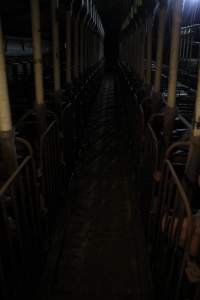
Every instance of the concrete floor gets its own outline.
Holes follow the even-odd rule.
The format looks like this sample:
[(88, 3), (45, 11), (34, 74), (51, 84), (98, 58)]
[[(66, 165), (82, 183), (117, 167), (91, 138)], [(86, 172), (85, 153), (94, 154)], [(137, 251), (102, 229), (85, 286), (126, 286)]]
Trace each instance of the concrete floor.
[(131, 143), (128, 134), (125, 108), (119, 102), (115, 92), (116, 85), (112, 75), (107, 75), (104, 79), (98, 96), (94, 105), (82, 151), (80, 163), (76, 171), (70, 190), (70, 200), (72, 204), (72, 214), (70, 223), (65, 228), (60, 255), (57, 264), (56, 272), (50, 287), (48, 299), (52, 300), (77, 299), (130, 299), (139, 300), (152, 299), (152, 288), (143, 230), (140, 219), (138, 205), (134, 195), (134, 184), (131, 180), (131, 154), (130, 147)]

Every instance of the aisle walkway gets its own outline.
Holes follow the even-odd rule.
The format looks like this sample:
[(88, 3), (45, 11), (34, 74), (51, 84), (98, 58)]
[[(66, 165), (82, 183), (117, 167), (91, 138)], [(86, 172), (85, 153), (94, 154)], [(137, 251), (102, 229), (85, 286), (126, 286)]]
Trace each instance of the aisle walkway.
[(70, 226), (66, 229), (61, 254), (58, 262), (57, 271), (51, 290), (51, 300), (94, 299), (106, 300), (115, 299), (132, 299), (136, 300), (151, 299), (150, 279), (143, 235), (141, 227), (137, 205), (134, 200), (133, 188), (130, 182), (130, 151), (125, 112), (123, 108), (118, 106), (115, 96), (115, 84), (112, 76), (105, 76), (99, 95), (94, 105), (82, 154), (82, 160), (71, 188), (71, 200), (73, 204), (73, 213)]

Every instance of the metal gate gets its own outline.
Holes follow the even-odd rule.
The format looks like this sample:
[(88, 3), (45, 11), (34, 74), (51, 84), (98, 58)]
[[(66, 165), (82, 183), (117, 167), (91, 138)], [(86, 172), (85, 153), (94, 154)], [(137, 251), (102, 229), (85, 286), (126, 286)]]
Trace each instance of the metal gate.
[(186, 271), (187, 263), (190, 259), (190, 249), (192, 233), (192, 214), (189, 202), (182, 185), (176, 174), (176, 173), (170, 161), (166, 159), (163, 170), (155, 217), (155, 227), (151, 227), (153, 239), (153, 271), (158, 299), (168, 299), (173, 300), (184, 299), (183, 296), (185, 292), (184, 287), (185, 289)]
[(3, 185), (0, 190), (0, 239), (1, 243), (0, 252), (0, 296), (4, 299), (14, 299), (26, 293), (34, 281), (41, 267), (43, 258), (42, 253), (42, 244), (40, 224), (40, 208), (39, 197), (35, 166), (32, 156), (32, 151), (30, 146), (24, 139), (16, 139), (17, 147), (19, 147), (23, 157), (18, 156), (20, 161), (17, 169)]

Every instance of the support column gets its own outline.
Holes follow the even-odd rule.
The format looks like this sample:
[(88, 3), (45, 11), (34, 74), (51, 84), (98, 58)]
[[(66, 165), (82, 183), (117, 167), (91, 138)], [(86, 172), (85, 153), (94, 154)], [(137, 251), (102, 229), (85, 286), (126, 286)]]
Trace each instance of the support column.
[(164, 121), (165, 139), (165, 143), (166, 147), (170, 144), (175, 112), (176, 96), (177, 77), (178, 71), (179, 52), (180, 36), (181, 26), (182, 10), (183, 0), (175, 0), (174, 3), (173, 11), (172, 34), (171, 43), (170, 62), (169, 71), (168, 94), (167, 104)]
[(72, 72), (71, 55), (71, 23), (72, 21), (71, 12), (69, 9), (66, 13), (66, 81), (68, 85), (71, 85), (72, 81)]
[(152, 34), (153, 18), (151, 14), (148, 19), (147, 28), (147, 68), (146, 83), (149, 88), (151, 86), (152, 74)]
[(54, 92), (56, 93), (60, 92), (61, 88), (61, 83), (60, 64), (60, 54), (59, 35), (59, 24), (57, 16), (57, 0), (52, 0), (52, 29), (53, 47), (53, 63), (54, 81)]
[(40, 15), (39, 0), (31, 0), (31, 4), (32, 22), (32, 31), (33, 45), (34, 65), (35, 86), (35, 96), (36, 106), (39, 107), (44, 106), (44, 94), (43, 79), (42, 58), (41, 36), (40, 19)]
[(9, 98), (8, 90), (8, 86), (6, 72), (5, 56), (4, 49), (3, 34), (2, 30), (1, 17), (0, 20), (0, 161), (4, 164), (0, 167), (3, 167), (1, 177), (6, 180), (10, 174), (15, 170), (17, 166), (15, 146), (14, 145), (14, 139), (12, 127), (11, 114)]
[(162, 1), (160, 5), (159, 21), (158, 36), (157, 43), (157, 47), (156, 66), (156, 70), (154, 86), (154, 91), (156, 95), (158, 95), (160, 94), (161, 84), (162, 66), (163, 62), (163, 52), (164, 42), (165, 26), (165, 22), (167, 9), (165, 4)]

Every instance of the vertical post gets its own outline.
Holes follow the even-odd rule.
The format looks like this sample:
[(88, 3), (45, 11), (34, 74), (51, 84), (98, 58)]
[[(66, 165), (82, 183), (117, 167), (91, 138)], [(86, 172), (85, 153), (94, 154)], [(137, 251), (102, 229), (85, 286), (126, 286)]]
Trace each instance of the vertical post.
[(140, 49), (141, 43), (141, 31), (139, 26), (137, 26), (136, 31), (136, 74), (139, 75), (140, 73), (140, 65), (141, 51), (140, 53), (141, 47)]
[(84, 32), (84, 38), (85, 42), (84, 47), (84, 73), (87, 74), (88, 66), (87, 53), (88, 37), (88, 25), (86, 24)]
[(159, 95), (161, 87), (161, 78), (162, 72), (163, 56), (164, 38), (165, 29), (165, 25), (166, 13), (167, 9), (165, 4), (163, 0), (160, 5), (159, 22), (158, 34), (157, 45), (156, 67), (155, 81), (154, 84), (154, 91), (156, 95)]
[(172, 134), (174, 116), (175, 112), (176, 94), (177, 77), (178, 73), (179, 50), (180, 38), (181, 21), (182, 15), (182, 8), (183, 0), (175, 0), (174, 3), (173, 12), (172, 33), (171, 44), (170, 61), (169, 72), (168, 93), (167, 106), (165, 114), (164, 126), (165, 132), (165, 142), (166, 146), (168, 146), (170, 142), (171, 138), (171, 132)]
[(88, 65), (87, 58), (87, 47), (88, 39), (87, 41), (88, 37), (88, 24), (86, 21), (84, 31), (84, 74), (87, 74), (87, 63)]
[(132, 38), (131, 33), (129, 30), (128, 37), (129, 41), (128, 46), (128, 59), (129, 65), (132, 65)]
[(79, 40), (79, 35), (80, 33), (79, 28), (80, 30), (79, 21), (79, 16), (75, 16), (77, 17), (74, 17), (74, 79), (77, 80), (79, 79), (79, 65), (80, 61), (79, 56), (79, 45), (80, 47)]
[(187, 36), (186, 34), (187, 38), (187, 42), (186, 53), (186, 58), (187, 62), (188, 62), (190, 54), (190, 34), (187, 30)]
[(6, 72), (5, 58), (2, 27), (1, 21), (0, 17), (0, 151), (1, 159), (3, 163), (3, 174), (0, 176), (5, 179), (14, 171), (17, 166), (16, 157), (16, 153), (14, 143), (13, 133), (12, 128), (11, 113), (9, 99), (7, 79)]
[(148, 19), (147, 28), (147, 72), (146, 83), (149, 88), (151, 84), (152, 74), (152, 32), (153, 18), (151, 14)]
[(88, 72), (91, 66), (91, 50), (92, 52), (91, 45), (91, 34), (90, 27), (88, 27), (87, 36), (87, 62), (88, 62), (87, 66)]
[(66, 15), (66, 78), (67, 84), (71, 85), (72, 80), (72, 76), (71, 71), (72, 71), (71, 58), (71, 20), (72, 22), (71, 14), (71, 10), (67, 10)]
[(199, 174), (200, 162), (200, 67), (199, 65), (198, 78), (197, 88), (196, 101), (195, 108), (194, 121), (192, 135), (191, 139), (192, 143), (190, 147), (186, 168), (186, 174), (188, 178), (193, 184), (197, 183)]
[(192, 54), (193, 50), (193, 35), (191, 30), (190, 35), (190, 51), (189, 55), (190, 59), (192, 59), (193, 53)]
[(36, 106), (40, 107), (44, 105), (44, 93), (43, 80), (42, 59), (41, 35), (40, 22), (40, 15), (39, 0), (31, 0), (32, 23), (32, 30), (33, 46), (34, 62), (34, 66), (35, 86)]
[(84, 73), (84, 21), (82, 21), (80, 25), (80, 73), (82, 77)]
[(130, 40), (129, 45), (129, 54), (130, 60), (130, 64), (133, 68), (133, 60), (134, 58), (133, 53), (134, 49), (133, 40), (133, 34), (131, 28), (129, 34), (130, 38), (129, 36)]
[(197, 92), (196, 97), (195, 114), (195, 124), (193, 132), (193, 135), (197, 137), (200, 137), (200, 126), (198, 126), (200, 123), (200, 68), (199, 66), (198, 79)]
[(144, 64), (145, 52), (145, 40), (146, 30), (145, 26), (146, 28), (145, 24), (142, 24), (141, 29), (141, 52), (140, 67), (140, 78), (143, 82), (144, 78), (145, 64), (145, 62)]
[(59, 24), (57, 16), (57, 0), (52, 0), (52, 30), (53, 48), (53, 63), (54, 81), (54, 92), (56, 93), (60, 92), (61, 88), (61, 84), (60, 65), (60, 56), (59, 37)]
[(91, 31), (91, 36), (90, 34), (91, 38), (90, 43), (90, 48), (88, 49), (91, 49), (91, 57), (90, 64), (90, 68), (92, 68), (94, 61), (94, 34), (92, 28)]
[(182, 34), (181, 32), (180, 41), (180, 50), (179, 55), (182, 60), (182, 53), (183, 41)]
[(137, 34), (136, 29), (134, 29), (133, 44), (133, 67), (136, 72), (137, 53), (137, 44), (136, 46), (137, 42)]
[(89, 50), (88, 54), (90, 58), (90, 70), (92, 68), (93, 64), (93, 57), (94, 53), (93, 42), (93, 31), (91, 27), (90, 34), (89, 46)]
[(182, 56), (184, 62), (185, 59), (185, 55), (186, 43), (185, 30), (183, 32), (183, 43)]

